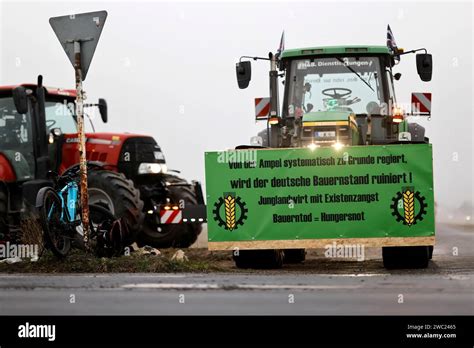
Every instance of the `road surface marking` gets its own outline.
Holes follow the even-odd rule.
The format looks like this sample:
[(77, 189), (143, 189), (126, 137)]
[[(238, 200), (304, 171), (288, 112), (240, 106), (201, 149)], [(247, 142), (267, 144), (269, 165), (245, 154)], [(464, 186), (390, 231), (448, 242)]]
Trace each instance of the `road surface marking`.
[(352, 289), (361, 288), (361, 285), (307, 285), (263, 284), (231, 284), (227, 285), (223, 284), (188, 283), (137, 283), (135, 284), (125, 284), (120, 287), (124, 288), (155, 289), (227, 289), (266, 290), (289, 289), (308, 290), (337, 289)]
[(125, 288), (131, 288), (154, 289), (220, 289), (219, 285), (215, 284), (203, 284), (197, 283), (191, 284), (167, 283), (139, 283), (137, 284), (125, 284), (120, 287)]
[(376, 277), (385, 276), (389, 276), (392, 274), (388, 273), (378, 273), (364, 274), (360, 273), (362, 274), (316, 274), (319, 276), (339, 277), (371, 277), (378, 276)]

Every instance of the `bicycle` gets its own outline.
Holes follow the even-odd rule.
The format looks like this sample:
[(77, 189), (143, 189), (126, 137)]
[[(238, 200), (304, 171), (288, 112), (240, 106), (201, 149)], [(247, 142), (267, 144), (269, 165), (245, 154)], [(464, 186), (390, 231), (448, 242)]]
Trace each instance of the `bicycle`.
[[(37, 206), (46, 246), (52, 251), (55, 256), (62, 259), (66, 257), (73, 246), (81, 247), (83, 239), (82, 213), (80, 195), (80, 183), (79, 166), (74, 166), (60, 176), (56, 173), (50, 171), (50, 177), (53, 181), (53, 186), (42, 188), (37, 195)], [(122, 254), (124, 247), (123, 242), (124, 228), (119, 220), (107, 209), (98, 205), (89, 205), (90, 218), (90, 226), (89, 237), (92, 246), (98, 256), (116, 256)]]

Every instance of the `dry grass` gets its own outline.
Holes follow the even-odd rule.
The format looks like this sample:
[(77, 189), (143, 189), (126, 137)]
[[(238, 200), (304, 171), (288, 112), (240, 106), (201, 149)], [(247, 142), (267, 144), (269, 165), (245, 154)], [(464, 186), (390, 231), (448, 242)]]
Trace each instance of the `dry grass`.
[(22, 244), (35, 245), (43, 246), (43, 234), (42, 229), (39, 222), (36, 218), (32, 217), (27, 217), (21, 221), (21, 231), (20, 240)]
[(206, 249), (183, 249), (189, 261), (183, 262), (171, 260), (177, 249), (163, 249), (160, 256), (144, 255), (133, 253), (131, 255), (111, 258), (100, 258), (92, 254), (87, 254), (82, 250), (74, 249), (65, 260), (60, 260), (47, 250), (43, 250), (44, 242), (42, 229), (38, 220), (33, 217), (27, 217), (21, 221), (21, 234), (18, 238), (21, 244), (38, 245), (41, 256), (37, 262), (24, 261), (12, 264), (0, 263), (0, 273), (96, 273), (119, 272), (201, 272), (224, 271), (233, 263), (229, 252), (211, 252)]
[(0, 264), (0, 273), (106, 273), (113, 272), (122, 273), (146, 273), (197, 272), (211, 272), (228, 271), (228, 267), (223, 267), (223, 261), (230, 264), (231, 257), (228, 253), (212, 252), (202, 249), (184, 249), (189, 261), (183, 262), (170, 260), (172, 256), (176, 251), (176, 249), (167, 249), (160, 251), (163, 253), (159, 256), (147, 255), (140, 255), (134, 252), (129, 256), (125, 256), (110, 258), (99, 258), (91, 254), (87, 254), (80, 250), (73, 250), (67, 258), (63, 260), (59, 260), (49, 252), (45, 252), (37, 262), (32, 262), (26, 261), (8, 265), (4, 263)]

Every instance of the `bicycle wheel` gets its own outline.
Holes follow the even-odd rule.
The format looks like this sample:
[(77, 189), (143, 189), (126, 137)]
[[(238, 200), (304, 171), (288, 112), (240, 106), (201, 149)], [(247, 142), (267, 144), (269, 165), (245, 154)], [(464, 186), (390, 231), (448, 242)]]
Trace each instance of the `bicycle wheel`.
[(45, 241), (47, 246), (53, 253), (53, 254), (59, 258), (64, 258), (69, 252), (71, 248), (71, 239), (68, 233), (69, 232), (67, 224), (62, 221), (61, 217), (63, 209), (60, 198), (56, 192), (56, 191), (50, 188), (45, 191), (43, 195), (42, 204), (39, 208), (40, 218), (44, 234)]

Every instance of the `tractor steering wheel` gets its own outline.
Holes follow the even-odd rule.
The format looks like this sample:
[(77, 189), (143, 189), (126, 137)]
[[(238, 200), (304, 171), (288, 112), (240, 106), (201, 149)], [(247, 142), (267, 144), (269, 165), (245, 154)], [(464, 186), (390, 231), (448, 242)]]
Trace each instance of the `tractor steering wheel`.
[[(352, 92), (353, 91), (347, 88), (327, 88), (322, 91), (322, 94), (326, 96), (330, 97), (334, 99), (340, 99), (349, 96)], [(340, 91), (343, 93), (338, 93)]]
[(46, 126), (48, 129), (49, 132), (52, 128), (57, 122), (56, 120), (46, 120)]

